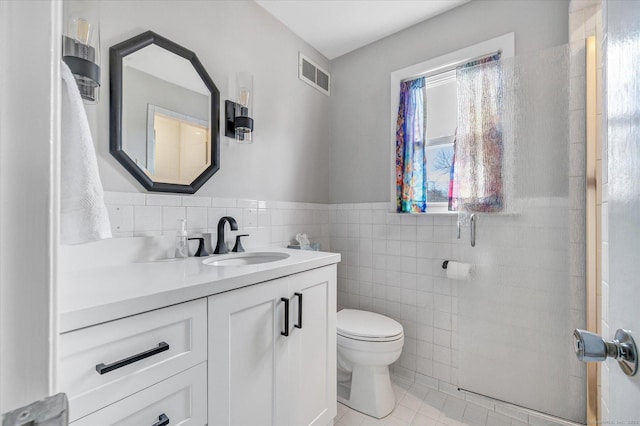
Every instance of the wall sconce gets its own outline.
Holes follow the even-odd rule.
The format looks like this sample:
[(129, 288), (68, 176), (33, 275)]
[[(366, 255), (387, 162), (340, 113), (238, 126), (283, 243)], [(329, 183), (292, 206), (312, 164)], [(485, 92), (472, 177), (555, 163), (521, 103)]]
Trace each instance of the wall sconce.
[(62, 59), (69, 67), (76, 80), (83, 102), (90, 104), (98, 103), (99, 98), (100, 76), (100, 36), (98, 18), (91, 17), (92, 13), (88, 12), (82, 15), (73, 15), (68, 17), (63, 38)]
[(252, 143), (253, 125), (253, 110), (252, 106), (253, 100), (253, 75), (244, 71), (236, 75), (236, 102), (225, 100), (225, 135), (229, 137), (234, 137), (237, 143)]

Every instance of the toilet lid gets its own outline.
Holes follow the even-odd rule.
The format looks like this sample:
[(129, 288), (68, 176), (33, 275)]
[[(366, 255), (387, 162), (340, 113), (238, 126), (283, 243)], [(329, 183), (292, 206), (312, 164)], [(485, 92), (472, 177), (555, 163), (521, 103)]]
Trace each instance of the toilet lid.
[(342, 335), (346, 337), (352, 336), (356, 338), (367, 338), (374, 339), (396, 337), (403, 333), (403, 329), (401, 324), (394, 320), (385, 316), (376, 313), (365, 311), (349, 309), (343, 309), (337, 313), (336, 325), (338, 334)]

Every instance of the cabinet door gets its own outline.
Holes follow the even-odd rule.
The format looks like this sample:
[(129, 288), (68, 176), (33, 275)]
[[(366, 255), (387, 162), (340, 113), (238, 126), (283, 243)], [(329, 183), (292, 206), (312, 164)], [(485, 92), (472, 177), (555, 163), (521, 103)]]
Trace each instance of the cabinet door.
[(240, 426), (263, 425), (286, 425), (288, 421), (287, 407), (289, 398), (287, 391), (288, 337), (283, 336), (285, 304), (280, 297), (287, 297), (287, 279), (283, 278), (208, 297), (209, 325), (209, 426), (236, 425)]
[[(295, 326), (301, 317), (301, 328), (294, 328), (290, 340), (289, 384), (293, 398), (289, 406), (290, 412), (289, 424), (298, 426), (303, 425), (319, 425), (324, 426), (330, 423), (336, 414), (336, 331), (335, 327), (336, 311), (336, 266), (334, 265), (290, 276), (289, 288), (291, 300), (291, 320)], [(295, 296), (295, 292), (302, 295), (301, 315), (299, 309), (300, 296)]]

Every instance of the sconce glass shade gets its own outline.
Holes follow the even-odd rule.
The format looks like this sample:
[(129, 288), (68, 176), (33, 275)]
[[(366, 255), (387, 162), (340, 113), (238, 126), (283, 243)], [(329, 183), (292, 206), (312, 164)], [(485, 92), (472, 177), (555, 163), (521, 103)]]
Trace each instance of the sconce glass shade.
[(66, 21), (62, 53), (64, 62), (68, 65), (76, 80), (82, 98), (85, 103), (94, 104), (99, 101), (100, 73), (100, 35), (98, 19), (95, 11), (87, 11), (87, 13), (70, 15)]
[(241, 72), (236, 75), (236, 98), (237, 104), (235, 111), (234, 125), (236, 142), (241, 143), (252, 143), (253, 125), (253, 75), (247, 72)]

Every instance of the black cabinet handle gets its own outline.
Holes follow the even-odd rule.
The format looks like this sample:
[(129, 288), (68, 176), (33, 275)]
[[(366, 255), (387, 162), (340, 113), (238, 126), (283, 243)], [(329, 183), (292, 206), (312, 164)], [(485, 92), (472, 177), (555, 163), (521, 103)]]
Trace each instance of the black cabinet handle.
[(167, 415), (163, 413), (158, 417), (158, 422), (154, 423), (152, 426), (164, 426), (169, 425), (170, 421)]
[(285, 330), (281, 332), (281, 335), (288, 337), (289, 335), (289, 299), (282, 296), (281, 301), (285, 303), (284, 325)]
[(132, 356), (115, 362), (111, 364), (106, 365), (103, 363), (97, 364), (95, 367), (97, 372), (101, 375), (128, 365), (152, 356), (168, 350), (170, 349), (170, 345), (165, 342), (160, 342), (157, 347), (151, 349)]
[(302, 328), (302, 308), (303, 304), (302, 293), (297, 292), (293, 294), (298, 297), (298, 323), (293, 326), (300, 329)]

